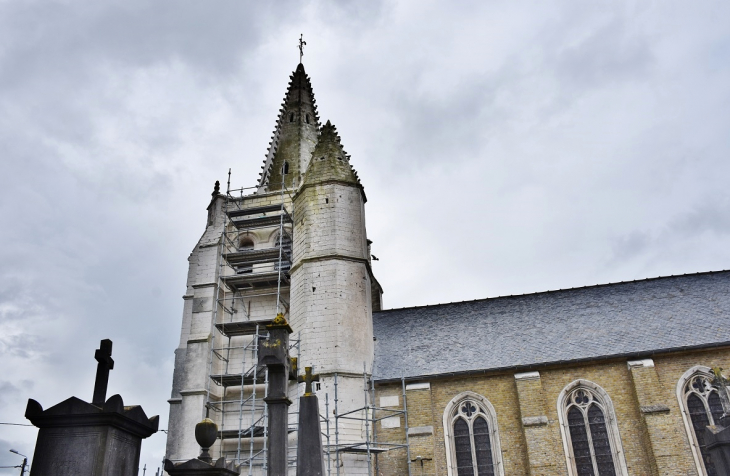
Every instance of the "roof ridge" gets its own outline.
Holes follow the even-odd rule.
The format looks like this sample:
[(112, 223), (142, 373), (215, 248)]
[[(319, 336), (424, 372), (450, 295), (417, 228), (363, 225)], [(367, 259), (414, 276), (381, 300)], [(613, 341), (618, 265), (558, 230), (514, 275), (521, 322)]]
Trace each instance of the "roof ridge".
[(730, 269), (725, 270), (707, 271), (675, 275), (661, 276), (609, 283), (604, 283), (552, 290), (540, 291), (535, 292), (510, 295), (505, 295), (469, 300), (448, 302), (433, 304), (422, 305), (385, 309), (373, 313), (373, 314), (410, 309), (426, 308), (439, 306), (454, 305), (501, 299), (515, 298), (529, 296), (571, 291), (629, 284), (640, 282), (677, 278), (692, 276), (709, 275), (723, 273), (730, 273)]

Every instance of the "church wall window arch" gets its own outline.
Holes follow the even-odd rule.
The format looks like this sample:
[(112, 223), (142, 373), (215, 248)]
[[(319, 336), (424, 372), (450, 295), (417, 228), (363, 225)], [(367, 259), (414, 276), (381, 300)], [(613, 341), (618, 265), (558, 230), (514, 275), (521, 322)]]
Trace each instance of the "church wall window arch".
[(501, 448), (496, 413), (490, 402), (484, 397), (476, 393), (468, 391), (459, 394), (453, 398), (445, 408), (443, 419), (448, 476), (504, 476)]
[(709, 458), (705, 448), (704, 435), (705, 427), (716, 423), (723, 413), (722, 403), (716, 389), (711, 384), (713, 377), (712, 371), (709, 367), (698, 365), (686, 371), (679, 380), (677, 386), (677, 394), (687, 435), (689, 440), (698, 473), (705, 476), (715, 476), (719, 474)]
[(612, 402), (609, 396), (600, 386), (587, 380), (579, 379), (566, 386), (559, 395), (557, 404), (558, 416), (569, 476), (627, 476), (628, 472)]

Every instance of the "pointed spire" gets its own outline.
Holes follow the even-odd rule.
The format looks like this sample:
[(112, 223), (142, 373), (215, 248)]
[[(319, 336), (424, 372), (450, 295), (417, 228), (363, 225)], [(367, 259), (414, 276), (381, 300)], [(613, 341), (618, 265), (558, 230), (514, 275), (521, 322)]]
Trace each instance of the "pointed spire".
[(364, 201), (366, 201), (365, 194), (356, 172), (350, 163), (350, 157), (343, 148), (340, 138), (335, 126), (329, 121), (321, 128), (317, 144), (312, 154), (312, 158), (303, 180), (303, 184), (313, 184), (328, 181), (333, 181), (357, 185), (362, 190)]
[(295, 188), (299, 186), (303, 174), (306, 169), (316, 142), (320, 123), (310, 79), (305, 72), (304, 66), (300, 63), (290, 77), (288, 88), (277, 120), (276, 125), (259, 180), (259, 187), (264, 191), (281, 190), (282, 183), (288, 188)]

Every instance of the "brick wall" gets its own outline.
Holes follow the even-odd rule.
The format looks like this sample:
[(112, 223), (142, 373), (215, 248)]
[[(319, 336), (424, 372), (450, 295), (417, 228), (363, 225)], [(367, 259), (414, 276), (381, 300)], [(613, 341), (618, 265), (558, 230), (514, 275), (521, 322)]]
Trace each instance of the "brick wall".
[[(418, 382), (406, 391), (408, 422), (401, 415), (377, 423), (378, 440), (396, 444), (406, 442), (406, 424), (411, 431), (410, 446), (413, 475), (447, 475), (443, 415), (447, 404), (461, 392), (472, 391), (487, 398), (496, 412), (505, 475), (567, 475), (566, 460), (558, 417), (558, 396), (566, 386), (580, 378), (598, 384), (609, 396), (613, 405), (627, 469), (629, 475), (696, 475), (697, 471), (682, 420), (682, 414), (676, 394), (677, 383), (684, 372), (696, 365), (730, 367), (730, 348), (658, 355), (650, 359), (605, 361), (540, 369), (535, 372), (481, 374), (463, 377), (435, 378)], [(407, 475), (407, 456), (405, 450), (394, 450), (377, 456), (378, 475)], [(385, 397), (385, 403), (396, 403), (402, 408), (401, 383), (397, 382), (376, 385), (376, 405)], [(387, 412), (380, 411), (379, 416), (388, 417)]]

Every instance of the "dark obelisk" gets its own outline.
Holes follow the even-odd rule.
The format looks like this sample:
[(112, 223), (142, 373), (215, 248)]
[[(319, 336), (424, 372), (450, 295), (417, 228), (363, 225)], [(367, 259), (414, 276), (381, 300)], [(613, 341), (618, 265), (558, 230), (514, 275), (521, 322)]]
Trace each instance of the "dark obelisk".
[(125, 406), (120, 395), (115, 395), (105, 400), (109, 375), (114, 363), (111, 357), (112, 341), (103, 339), (95, 355), (98, 362), (97, 375), (92, 404), (72, 397), (46, 410), (35, 400), (29, 399), (25, 415), (39, 430), (30, 475), (35, 476), (51, 475), (56, 476), (137, 476), (142, 440), (155, 433), (158, 428), (158, 416), (148, 418), (140, 406)]
[(319, 414), (318, 398), (312, 390), (312, 381), (319, 381), (319, 375), (312, 375), (312, 367), (305, 367), (305, 376), (297, 378), (299, 382), (305, 382), (305, 392), (299, 401), (299, 416), (296, 476), (322, 476), (324, 472), (323, 456), (321, 438), (321, 424)]
[(269, 447), (267, 456), (268, 476), (287, 476), (288, 428), (288, 408), (292, 403), (288, 396), (288, 383), (291, 364), (288, 351), (289, 347), (289, 335), (293, 331), (282, 314), (278, 314), (271, 324), (266, 326), (269, 333), (269, 339), (262, 342), (259, 352), (259, 363), (267, 366), (269, 383), (268, 395), (264, 400), (268, 408), (268, 429)]

